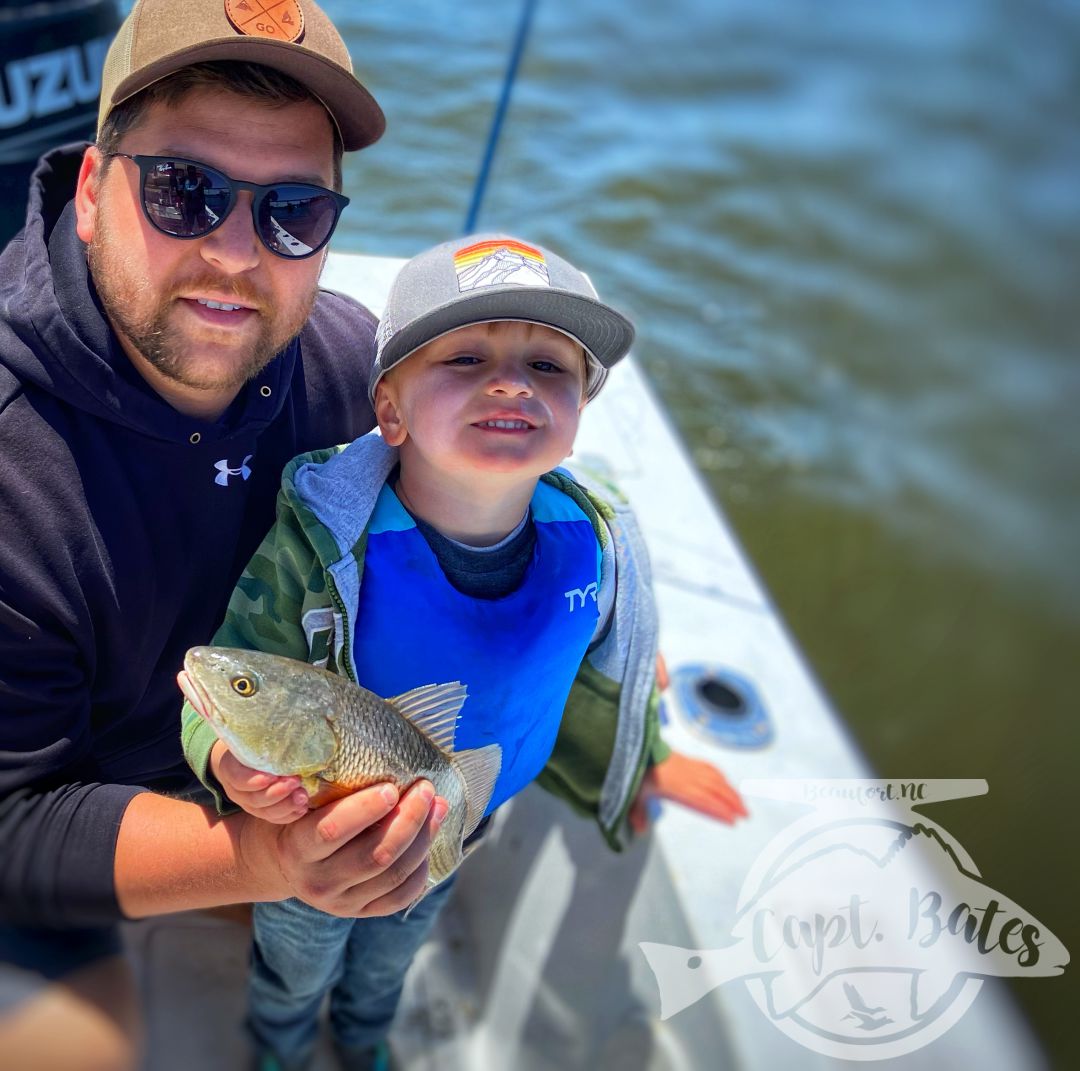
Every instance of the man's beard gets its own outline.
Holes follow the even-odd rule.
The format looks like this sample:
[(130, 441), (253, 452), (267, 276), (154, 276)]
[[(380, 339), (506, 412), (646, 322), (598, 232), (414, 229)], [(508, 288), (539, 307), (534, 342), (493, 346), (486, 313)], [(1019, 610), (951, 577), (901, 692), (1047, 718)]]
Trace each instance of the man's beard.
[[(159, 374), (181, 385), (202, 390), (239, 389), (262, 370), (301, 330), (313, 307), (318, 286), (313, 286), (308, 299), (300, 304), (288, 320), (267, 315), (273, 303), (240, 280), (219, 276), (209, 271), (173, 284), (166, 293), (155, 297), (146, 278), (132, 277), (122, 243), (105, 224), (105, 213), (98, 208), (94, 236), (88, 247), (88, 262), (94, 286), (116, 333), (127, 341)], [(258, 332), (250, 346), (238, 354), (227, 370), (203, 369), (191, 345), (168, 324), (179, 295), (202, 292), (231, 296), (238, 303), (257, 307)]]

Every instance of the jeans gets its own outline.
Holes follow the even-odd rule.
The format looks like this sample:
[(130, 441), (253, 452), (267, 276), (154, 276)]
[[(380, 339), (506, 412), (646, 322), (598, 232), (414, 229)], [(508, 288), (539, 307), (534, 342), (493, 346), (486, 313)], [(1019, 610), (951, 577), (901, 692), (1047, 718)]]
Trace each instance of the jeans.
[(295, 899), (254, 905), (252, 965), (249, 984), (249, 1028), (259, 1046), (273, 1051), (286, 1066), (302, 1066), (314, 1050), (322, 998), (330, 991), (330, 1024), (337, 1042), (351, 1049), (372, 1046), (386, 1038), (400, 998), (407, 969), (432, 928), (457, 877), (453, 875), (425, 896), (405, 918), (403, 912), (384, 917), (358, 919), (333, 917)]

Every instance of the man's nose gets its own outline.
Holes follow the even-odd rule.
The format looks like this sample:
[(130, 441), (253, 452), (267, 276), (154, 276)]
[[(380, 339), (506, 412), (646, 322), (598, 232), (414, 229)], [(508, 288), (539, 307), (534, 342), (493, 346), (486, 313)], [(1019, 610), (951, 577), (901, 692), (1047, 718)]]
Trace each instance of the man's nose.
[(249, 270), (257, 265), (262, 255), (263, 248), (254, 227), (252, 211), (252, 195), (245, 191), (239, 194), (237, 201), (222, 224), (200, 240), (200, 253), (206, 261), (225, 273), (236, 274)]

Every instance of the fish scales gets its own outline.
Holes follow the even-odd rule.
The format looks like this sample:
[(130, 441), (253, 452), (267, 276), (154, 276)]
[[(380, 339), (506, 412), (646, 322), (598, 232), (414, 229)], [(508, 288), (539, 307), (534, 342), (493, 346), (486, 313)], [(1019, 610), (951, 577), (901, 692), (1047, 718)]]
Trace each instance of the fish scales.
[(434, 885), (447, 877), (459, 863), (452, 845), (461, 844), (465, 817), (465, 796), (462, 781), (445, 754), (424, 733), (398, 714), (391, 705), (370, 693), (356, 695), (360, 690), (353, 687), (344, 692), (337, 761), (319, 776), (332, 788), (323, 796), (315, 794), (316, 805), (336, 796), (336, 788), (354, 791), (372, 784), (390, 781), (401, 791), (422, 777), (431, 781), (437, 794), (447, 800), (450, 810), (430, 850), (429, 873)]
[(451, 874), (461, 861), (463, 840), (479, 820), (490, 798), (502, 759), (498, 745), (458, 754), (453, 749), (453, 731), (467, 690), (458, 683), (424, 686), (387, 701), (345, 678), (306, 663), (266, 653), (224, 648), (191, 648), (178, 679), (185, 696), (242, 763), (271, 774), (300, 776), (314, 808), (371, 784), (389, 782), (402, 791), (422, 777), (428, 779), (450, 807), (429, 851), (429, 888)]

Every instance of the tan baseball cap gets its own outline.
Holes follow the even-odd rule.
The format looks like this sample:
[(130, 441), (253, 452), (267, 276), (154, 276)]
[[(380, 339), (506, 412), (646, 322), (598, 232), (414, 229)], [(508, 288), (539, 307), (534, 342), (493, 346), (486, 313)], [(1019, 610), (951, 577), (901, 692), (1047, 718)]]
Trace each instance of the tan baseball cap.
[(385, 118), (377, 102), (353, 74), (351, 60), (342, 38), (328, 17), (312, 0), (137, 0), (109, 49), (102, 74), (98, 131), (113, 107), (179, 69), (201, 62), (231, 60), (259, 63), (293, 77), (323, 103), (340, 132), (345, 150), (356, 150), (375, 142), (385, 130)]

